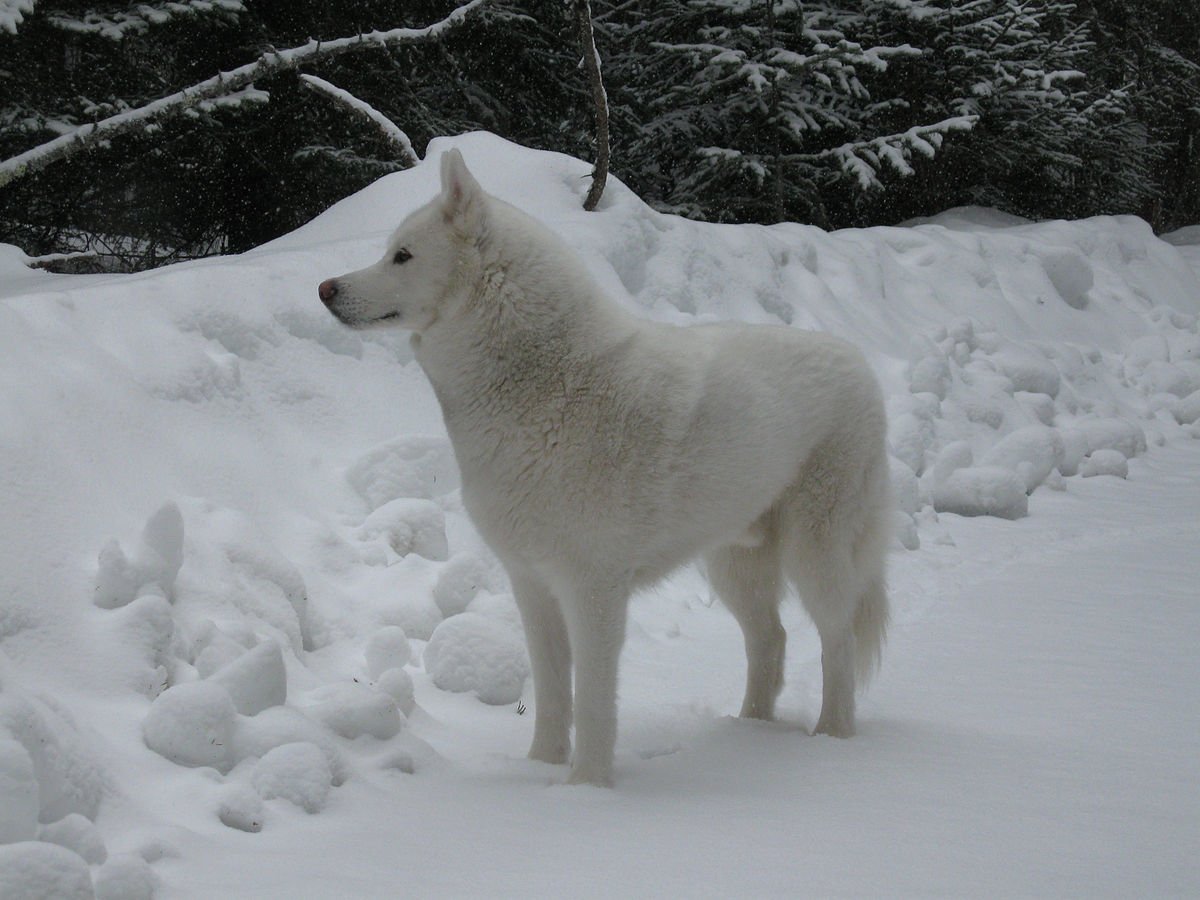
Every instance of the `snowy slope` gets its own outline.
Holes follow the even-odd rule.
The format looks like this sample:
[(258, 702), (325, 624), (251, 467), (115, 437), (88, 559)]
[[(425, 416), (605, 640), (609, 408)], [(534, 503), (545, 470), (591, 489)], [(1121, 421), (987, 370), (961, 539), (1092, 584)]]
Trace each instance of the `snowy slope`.
[[(446, 894), (769, 893), (1195, 893), (1197, 800), (1197, 603), (1200, 259), (1186, 229), (1164, 242), (1133, 217), (1033, 224), (962, 209), (907, 227), (826, 233), (800, 226), (708, 226), (656, 214), (614, 182), (597, 214), (579, 210), (588, 165), (477, 133), (434, 144), (428, 165), (384, 179), (292, 234), (240, 257), (202, 261), (136, 276), (57, 277), (27, 270), (15, 248), (0, 247), (0, 891), (56, 875), (66, 887), (132, 897), (156, 884), (162, 896), (394, 896), (398, 890)], [(561, 232), (615, 296), (646, 315), (678, 323), (730, 318), (829, 329), (862, 345), (886, 386), (899, 507), (892, 584), (897, 623), (881, 680), (863, 702), (861, 736), (850, 743), (806, 738), (819, 700), (817, 646), (797, 607), (790, 610), (791, 649), (780, 726), (732, 722), (744, 670), (736, 627), (691, 568), (639, 601), (624, 662), (617, 791), (544, 789), (562, 773), (520, 760), (533, 723), (512, 702), (531, 693), (507, 584), (461, 511), (452, 459), (433, 397), (400, 334), (343, 331), (316, 302), (317, 281), (374, 260), (393, 225), (435, 191), (437, 154), (457, 145), (485, 187)]]

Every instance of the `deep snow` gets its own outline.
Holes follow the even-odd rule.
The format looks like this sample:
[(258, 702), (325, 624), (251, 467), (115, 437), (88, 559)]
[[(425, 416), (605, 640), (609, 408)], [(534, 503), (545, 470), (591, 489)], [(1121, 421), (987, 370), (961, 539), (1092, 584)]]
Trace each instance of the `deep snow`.
[[(16, 248), (0, 248), (0, 896), (52, 877), (86, 895), (85, 872), (99, 895), (318, 897), (421, 895), (1194, 894), (1200, 889), (1199, 743), (1200, 543), (1200, 245), (1194, 228), (1159, 239), (1133, 217), (1030, 224), (982, 210), (955, 210), (907, 227), (825, 233), (801, 226), (706, 226), (652, 213), (616, 182), (594, 215), (580, 211), (588, 165), (477, 134), (434, 143), (427, 165), (382, 180), (296, 232), (250, 253), (131, 276), (52, 276), (26, 269)], [(603, 285), (641, 314), (683, 324), (723, 317), (828, 329), (861, 345), (882, 379), (889, 402), (898, 530), (891, 577), (895, 623), (879, 681), (861, 702), (860, 736), (848, 741), (808, 737), (820, 699), (818, 647), (797, 603), (788, 603), (790, 651), (778, 725), (734, 721), (745, 669), (737, 627), (691, 568), (636, 601), (625, 655), (615, 791), (555, 787), (563, 772), (521, 759), (532, 729), (527, 663), (506, 582), (461, 511), (453, 462), (434, 400), (400, 333), (344, 331), (315, 299), (319, 280), (373, 261), (391, 227), (434, 192), (438, 153), (460, 147), (485, 188), (542, 218), (581, 252)]]

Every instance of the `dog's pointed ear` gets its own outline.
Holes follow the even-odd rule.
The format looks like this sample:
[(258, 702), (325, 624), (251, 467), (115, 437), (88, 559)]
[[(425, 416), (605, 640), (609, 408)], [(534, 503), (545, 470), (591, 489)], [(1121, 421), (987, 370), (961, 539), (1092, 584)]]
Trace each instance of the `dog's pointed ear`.
[(460, 151), (452, 148), (441, 156), (442, 210), (447, 221), (465, 228), (473, 228), (481, 222), (483, 208), (483, 190), (467, 168)]

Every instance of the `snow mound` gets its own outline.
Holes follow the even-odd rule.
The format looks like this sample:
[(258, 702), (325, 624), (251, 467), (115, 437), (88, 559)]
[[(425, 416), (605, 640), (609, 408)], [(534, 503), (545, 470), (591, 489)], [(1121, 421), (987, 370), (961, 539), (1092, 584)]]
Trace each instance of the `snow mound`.
[(434, 631), (423, 655), (425, 668), (437, 687), (451, 692), (473, 692), (482, 702), (494, 705), (513, 703), (520, 698), (530, 668), (522, 636), (508, 625), (474, 612), (465, 612), (448, 618)]
[(1025, 483), (1019, 476), (1007, 469), (993, 466), (979, 466), (958, 469), (951, 473), (946, 480), (935, 488), (933, 505), (936, 511), (959, 514), (965, 516), (994, 516), (1007, 519), (1023, 518), (1028, 512), (1028, 503)]
[(309, 695), (310, 705), (304, 708), (306, 713), (339, 735), (350, 740), (366, 734), (382, 740), (393, 737), (401, 730), (403, 719), (395, 702), (389, 695), (365, 684), (353, 682), (327, 685)]
[(1083, 462), (1078, 473), (1084, 477), (1091, 477), (1101, 475), (1109, 475), (1124, 478), (1128, 476), (1128, 463), (1126, 458), (1120, 451), (1112, 449), (1098, 449), (1090, 454)]
[(494, 592), (505, 590), (508, 582), (496, 561), (480, 554), (467, 552), (455, 555), (441, 568), (433, 592), (433, 597), (444, 618), (463, 613), (477, 594), (483, 590)]
[(173, 595), (174, 585), (183, 561), (184, 524), (179, 506), (169, 501), (150, 517), (144, 527), (140, 542), (135, 548), (131, 556), (127, 556), (115, 538), (100, 551), (94, 596), (95, 605), (111, 610), (129, 603), (139, 594), (146, 591), (156, 591), (169, 598)]
[(254, 789), (265, 800), (280, 798), (288, 801), (310, 813), (320, 812), (327, 802), (333, 778), (325, 756), (316, 745), (304, 742), (283, 744), (273, 749), (260, 759), (254, 769), (251, 779)]
[(1171, 411), (1177, 422), (1182, 425), (1189, 425), (1200, 421), (1200, 391), (1196, 391), (1173, 403)]
[(7, 900), (92, 900), (96, 897), (87, 863), (78, 855), (63, 847), (54, 844), (37, 842), (19, 842), (0, 846), (0, 896)]
[(96, 900), (153, 900), (159, 881), (157, 876), (146, 861), (139, 856), (132, 854), (123, 854), (112, 857), (97, 869), (94, 879)]
[(38, 797), (38, 784), (31, 757), (22, 744), (12, 739), (0, 740), (0, 844), (34, 840), (37, 834), (39, 808)]
[(104, 841), (97, 827), (85, 817), (77, 813), (73, 813), (53, 823), (41, 826), (37, 833), (37, 840), (62, 846), (76, 853), (92, 866), (104, 863), (108, 856)]
[(1023, 480), (1027, 492), (1031, 492), (1045, 481), (1061, 465), (1065, 451), (1062, 436), (1055, 429), (1039, 425), (1021, 428), (1005, 436), (985, 452), (979, 461), (981, 466), (1002, 468), (1016, 473)]
[(414, 435), (389, 441), (366, 453), (346, 471), (346, 478), (372, 511), (378, 510), (386, 504), (397, 499), (431, 499), (458, 487), (458, 473), (448, 441), (442, 437)]
[(322, 750), (333, 776), (333, 783), (338, 786), (344, 781), (348, 773), (346, 761), (334, 738), (324, 725), (292, 706), (275, 706), (267, 709), (253, 717), (239, 717), (233, 738), (233, 757), (239, 761), (263, 756), (276, 747), (295, 742), (311, 743)]
[(286, 670), (281, 649), (275, 641), (268, 639), (245, 652), (212, 674), (208, 681), (225, 689), (233, 701), (237, 712), (246, 716), (252, 716), (270, 707), (285, 704), (287, 696)]
[(257, 833), (262, 830), (265, 817), (265, 808), (259, 793), (243, 784), (233, 783), (224, 787), (221, 792), (217, 811), (219, 820), (228, 827), (251, 833)]
[(19, 783), (27, 776), (22, 757), (6, 743), (11, 740), (21, 745), (32, 763), (39, 806), (38, 821), (54, 822), (72, 813), (77, 813), (94, 820), (107, 787), (107, 779), (95, 757), (94, 750), (81, 735), (72, 716), (48, 698), (26, 696), (9, 689), (0, 695), (0, 738), (7, 748), (8, 774), (13, 780), (11, 788), (19, 805), (23, 790)]
[(410, 661), (412, 653), (408, 638), (403, 629), (398, 626), (387, 626), (377, 631), (369, 638), (364, 652), (368, 673), (372, 679), (378, 679), (385, 670), (403, 667)]
[(1134, 423), (1122, 419), (1106, 418), (1081, 422), (1076, 424), (1073, 429), (1075, 435), (1079, 436), (1087, 454), (1093, 454), (1098, 450), (1110, 449), (1118, 451), (1128, 459), (1145, 452), (1147, 448), (1146, 438), (1143, 429)]
[(395, 554), (403, 557), (413, 552), (429, 560), (445, 560), (448, 552), (443, 511), (432, 501), (409, 498), (401, 498), (388, 502), (370, 514), (359, 530), (359, 537), (364, 540), (383, 539)]
[(392, 698), (401, 712), (406, 716), (410, 716), (415, 708), (415, 690), (412, 676), (403, 668), (392, 668), (384, 671), (379, 675), (375, 683), (375, 687)]
[(172, 686), (155, 699), (143, 722), (143, 734), (147, 747), (179, 765), (192, 767), (209, 766), (226, 773), (233, 765), (233, 736), (237, 712), (228, 690), (210, 682), (194, 682)]

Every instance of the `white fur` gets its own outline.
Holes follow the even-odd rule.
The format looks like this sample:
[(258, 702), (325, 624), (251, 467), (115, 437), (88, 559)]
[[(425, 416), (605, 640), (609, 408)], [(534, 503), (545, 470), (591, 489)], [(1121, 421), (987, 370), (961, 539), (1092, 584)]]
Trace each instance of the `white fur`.
[(569, 760), (572, 712), (577, 734), (570, 782), (610, 783), (616, 732), (617, 665), (631, 593), (702, 553), (715, 588), (743, 627), (749, 663), (742, 716), (770, 719), (782, 684), (785, 636), (777, 611), (786, 578), (795, 584), (820, 633), (825, 691), (817, 731), (843, 737), (853, 733), (855, 682), (869, 676), (879, 657), (888, 615), (883, 576), (890, 512), (884, 412), (879, 386), (859, 351), (833, 336), (783, 327), (728, 324), (680, 328), (634, 318), (605, 296), (576, 256), (550, 230), (481, 190), (456, 150), (442, 157), (442, 193), (399, 226), (379, 264), (323, 283), (321, 296), (340, 321), (358, 328), (385, 322), (412, 330), (412, 346), (439, 399), (462, 474), (463, 500), (475, 524), (508, 570), (523, 619), (534, 674), (536, 721), (530, 757), (559, 764)]

